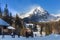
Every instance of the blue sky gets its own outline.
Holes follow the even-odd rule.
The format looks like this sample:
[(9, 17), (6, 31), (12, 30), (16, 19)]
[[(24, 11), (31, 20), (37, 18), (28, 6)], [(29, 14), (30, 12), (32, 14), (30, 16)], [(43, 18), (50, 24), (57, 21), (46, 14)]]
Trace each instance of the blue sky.
[(11, 11), (15, 13), (18, 12), (18, 13), (25, 12), (29, 11), (31, 8), (32, 7), (36, 6), (37, 5), (42, 7), (50, 13), (51, 13), (55, 14), (60, 12), (60, 0), (0, 0), (1, 6), (3, 9), (4, 7), (4, 6), (7, 2), (8, 6), (10, 12)]

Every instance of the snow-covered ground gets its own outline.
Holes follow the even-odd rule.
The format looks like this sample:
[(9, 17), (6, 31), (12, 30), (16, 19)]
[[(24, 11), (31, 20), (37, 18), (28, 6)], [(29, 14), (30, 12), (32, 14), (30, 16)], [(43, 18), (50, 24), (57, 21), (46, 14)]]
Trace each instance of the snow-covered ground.
[(38, 37), (32, 37), (34, 38), (28, 37), (30, 38), (22, 37), (22, 35), (19, 39), (18, 36), (15, 36), (15, 38), (10, 37), (12, 36), (6, 35), (5, 36), (3, 39), (1, 35), (0, 37), (0, 40), (60, 40), (60, 35), (56, 34), (52, 34), (48, 36)]

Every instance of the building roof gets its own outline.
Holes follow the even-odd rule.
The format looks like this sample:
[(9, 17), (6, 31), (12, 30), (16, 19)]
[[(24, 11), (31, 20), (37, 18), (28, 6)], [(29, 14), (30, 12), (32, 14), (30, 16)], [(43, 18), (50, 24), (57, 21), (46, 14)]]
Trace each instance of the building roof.
[(9, 24), (7, 22), (0, 18), (0, 26), (9, 26)]

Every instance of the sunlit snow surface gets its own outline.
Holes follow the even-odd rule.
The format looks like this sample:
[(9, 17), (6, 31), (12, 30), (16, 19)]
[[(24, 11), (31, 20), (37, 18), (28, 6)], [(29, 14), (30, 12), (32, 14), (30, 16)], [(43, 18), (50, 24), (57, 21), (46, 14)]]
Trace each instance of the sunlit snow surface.
[(3, 39), (1, 35), (0, 37), (0, 40), (60, 40), (60, 35), (56, 34), (52, 34), (48, 36), (38, 37), (32, 37), (34, 38), (28, 37), (30, 38), (22, 37), (22, 35), (19, 39), (18, 36), (15, 36), (15, 38), (10, 37), (12, 36), (6, 35), (5, 36)]

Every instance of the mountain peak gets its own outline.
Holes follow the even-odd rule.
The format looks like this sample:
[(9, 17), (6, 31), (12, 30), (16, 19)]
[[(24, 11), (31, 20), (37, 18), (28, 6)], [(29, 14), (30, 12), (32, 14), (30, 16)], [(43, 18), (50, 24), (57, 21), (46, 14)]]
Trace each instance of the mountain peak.
[[(57, 19), (57, 18), (60, 18), (60, 17), (56, 17), (48, 13), (48, 11), (44, 10), (42, 7), (38, 6), (39, 7), (35, 7), (30, 11), (20, 16), (26, 21), (30, 21), (35, 22), (47, 22), (52, 21)], [(60, 19), (58, 19), (59, 21)]]
[(42, 7), (38, 6), (39, 7), (34, 8), (34, 10), (44, 12), (44, 9)]
[(28, 12), (23, 15), (20, 15), (23, 17), (21, 18), (28, 17), (31, 15), (39, 13), (38, 14), (40, 15), (45, 13), (46, 12), (42, 7), (38, 6), (36, 7), (35, 7)]

